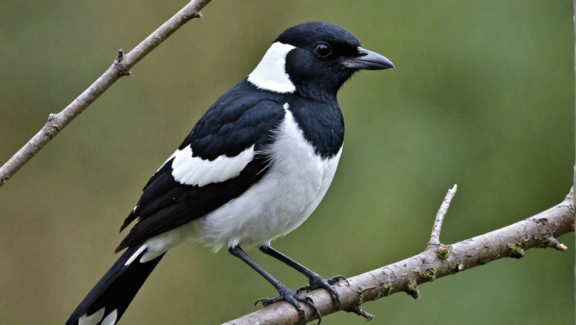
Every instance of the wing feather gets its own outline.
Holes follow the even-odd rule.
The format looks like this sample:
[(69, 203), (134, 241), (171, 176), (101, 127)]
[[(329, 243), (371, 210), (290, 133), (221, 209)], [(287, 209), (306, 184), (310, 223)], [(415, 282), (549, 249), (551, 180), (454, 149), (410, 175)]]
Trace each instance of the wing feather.
[(237, 98), (229, 96), (228, 100), (219, 100), (206, 112), (176, 152), (152, 177), (145, 187), (142, 195), (135, 209), (129, 214), (121, 228), (121, 231), (134, 220), (139, 220), (118, 247), (116, 251), (142, 243), (147, 239), (173, 229), (202, 217), (240, 195), (264, 176), (268, 167), (267, 158), (257, 153), (273, 141), (273, 131), (284, 118), (285, 112), (281, 103), (257, 96)]

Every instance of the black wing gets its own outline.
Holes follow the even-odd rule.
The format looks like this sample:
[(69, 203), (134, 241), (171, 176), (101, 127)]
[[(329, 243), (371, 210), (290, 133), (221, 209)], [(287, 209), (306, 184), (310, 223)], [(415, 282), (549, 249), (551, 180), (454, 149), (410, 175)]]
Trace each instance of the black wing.
[[(116, 251), (142, 243), (147, 239), (183, 225), (208, 214), (229, 201), (239, 196), (264, 176), (267, 170), (268, 158), (257, 154), (241, 171), (237, 176), (224, 181), (211, 183), (203, 186), (182, 184), (173, 177), (173, 158), (166, 162), (153, 176), (145, 187), (142, 195), (136, 207), (125, 220), (121, 230), (138, 217), (138, 221), (118, 247)], [(243, 95), (239, 84), (222, 97), (205, 113), (179, 148), (181, 150), (190, 146), (192, 150), (192, 155), (211, 162), (223, 155), (227, 157), (236, 157), (243, 151), (253, 146), (256, 153), (272, 142), (273, 131), (286, 115), (281, 103), (257, 94)]]

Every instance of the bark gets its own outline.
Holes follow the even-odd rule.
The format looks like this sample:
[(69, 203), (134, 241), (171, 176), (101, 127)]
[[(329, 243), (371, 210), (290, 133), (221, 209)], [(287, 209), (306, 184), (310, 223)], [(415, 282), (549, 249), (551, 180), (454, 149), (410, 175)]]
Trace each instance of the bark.
[(57, 114), (51, 114), (43, 128), (0, 168), (0, 187), (4, 185), (15, 173), (29, 161), (51, 140), (65, 127), (119, 79), (124, 76), (129, 76), (133, 67), (148, 54), (157, 47), (173, 33), (190, 20), (202, 16), (200, 10), (211, 1), (209, 0), (193, 0), (127, 54), (120, 49), (112, 66), (87, 89), (62, 111)]
[[(533, 248), (545, 248), (550, 247), (560, 251), (566, 250), (566, 246), (558, 242), (555, 238), (574, 230), (574, 197), (572, 189), (563, 202), (543, 212), (524, 220), (492, 232), (450, 245), (440, 244), (439, 237), (441, 224), (451, 199), (456, 190), (456, 186), (448, 192), (436, 218), (429, 244), (422, 253), (406, 259), (342, 281), (334, 286), (340, 296), (342, 304), (339, 310), (336, 309), (327, 291), (322, 289), (305, 294), (312, 298), (320, 312), (324, 316), (340, 311), (354, 312), (368, 319), (375, 317), (363, 310), (361, 305), (365, 302), (382, 298), (397, 293), (406, 293), (414, 299), (420, 299), (418, 285), (451, 275), (504, 258), (523, 258), (525, 250)], [(291, 305), (285, 302), (279, 302), (253, 313), (228, 322), (223, 325), (242, 325), (267, 324), (284, 325), (300, 323), (299, 315)], [(317, 318), (309, 306), (300, 304), (305, 309), (308, 322)]]

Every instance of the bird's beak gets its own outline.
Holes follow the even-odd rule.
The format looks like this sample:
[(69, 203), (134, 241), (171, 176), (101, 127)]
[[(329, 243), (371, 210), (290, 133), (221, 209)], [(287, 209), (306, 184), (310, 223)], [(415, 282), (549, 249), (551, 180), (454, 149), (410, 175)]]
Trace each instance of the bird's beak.
[(356, 55), (352, 57), (346, 58), (341, 62), (345, 67), (351, 69), (379, 70), (391, 68), (395, 68), (394, 67), (393, 63), (385, 57), (381, 55), (371, 51), (365, 49), (361, 47), (358, 47), (358, 51)]

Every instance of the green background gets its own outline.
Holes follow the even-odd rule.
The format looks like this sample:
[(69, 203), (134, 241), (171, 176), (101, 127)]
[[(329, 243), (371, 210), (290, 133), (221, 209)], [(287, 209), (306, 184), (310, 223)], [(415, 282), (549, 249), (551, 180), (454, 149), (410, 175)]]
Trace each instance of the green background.
[[(213, 1), (203, 11), (204, 17), (184, 26), (134, 68), (132, 75), (117, 82), (0, 190), (0, 324), (63, 324), (75, 307), (117, 258), (112, 252), (123, 237), (117, 229), (133, 207), (149, 177), (177, 147), (204, 111), (224, 92), (251, 72), (276, 36), (286, 28), (312, 19), (334, 22), (350, 30), (366, 48), (389, 57), (397, 69), (360, 73), (340, 91), (339, 100), (346, 122), (345, 149), (332, 187), (313, 216), (291, 235), (273, 242), (276, 248), (326, 277), (338, 274), (351, 276), (412, 256), (425, 248), (435, 214), (448, 188), (457, 182), (459, 189), (448, 214), (440, 240), (452, 243), (514, 223), (561, 202), (571, 186), (574, 161), (574, 98), (572, 1), (470, 1)], [(187, 3), (181, 0), (149, 1), (38, 1), (0, 1), (0, 162), (4, 162), (41, 128), (49, 115), (63, 109), (110, 66), (119, 47), (128, 51)], [(371, 324), (574, 324), (573, 283), (574, 235), (560, 238), (569, 248), (564, 254), (550, 249), (529, 250), (523, 260), (505, 259), (421, 286), (421, 299), (416, 302), (404, 293), (364, 305), (376, 317)], [(143, 287), (124, 316), (120, 324), (218, 324), (257, 310), (252, 304), (257, 298), (275, 296), (276, 290), (240, 261), (223, 250), (216, 254), (197, 244), (184, 244), (170, 251)], [(253, 258), (292, 289), (305, 283), (305, 277), (252, 249)], [(340, 313), (325, 318), (325, 324), (364, 324), (364, 320), (352, 314)]]

